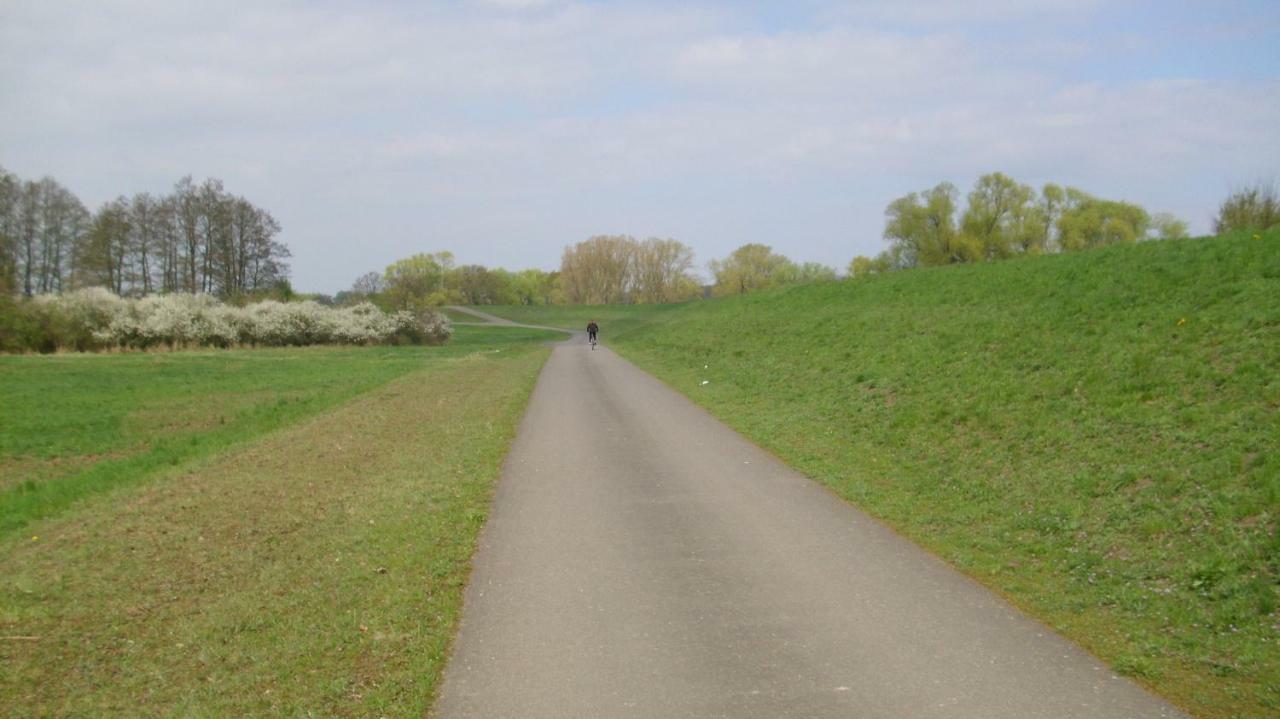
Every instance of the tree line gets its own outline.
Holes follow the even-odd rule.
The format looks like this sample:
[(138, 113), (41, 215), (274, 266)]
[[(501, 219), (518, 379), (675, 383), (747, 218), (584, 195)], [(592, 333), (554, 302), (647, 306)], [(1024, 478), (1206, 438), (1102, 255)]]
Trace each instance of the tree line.
[[(170, 194), (157, 197), (144, 192), (105, 203), (93, 214), (55, 179), (23, 180), (0, 168), (0, 295), (45, 294), (101, 285), (118, 295), (139, 297), (157, 293), (207, 293), (226, 299), (293, 295), (288, 286), (288, 248), (275, 239), (281, 227), (270, 213), (225, 190), (220, 180), (210, 178), (197, 185), (189, 175), (177, 182)], [(725, 257), (706, 263), (713, 281), (705, 286), (695, 271), (694, 250), (676, 239), (651, 237), (641, 241), (629, 235), (601, 235), (564, 247), (558, 270), (508, 270), (475, 264), (458, 265), (450, 252), (422, 253), (394, 262), (381, 272), (368, 272), (336, 296), (308, 296), (324, 303), (346, 305), (370, 300), (389, 310), (418, 310), (450, 303), (475, 305), (667, 303), (700, 297), (738, 294), (791, 284), (838, 279), (836, 269), (814, 262), (797, 263), (760, 243), (744, 244)], [(856, 256), (847, 267), (849, 277), (924, 266), (996, 260), (1015, 256), (1077, 251), (1113, 244), (1186, 236), (1187, 224), (1166, 213), (1152, 215), (1134, 203), (1100, 198), (1078, 189), (1049, 183), (1037, 190), (997, 171), (978, 178), (961, 209), (959, 190), (949, 182), (893, 200), (886, 208), (884, 236), (890, 247), (875, 257)], [(1248, 228), (1263, 230), (1280, 223), (1280, 199), (1273, 184), (1236, 189), (1221, 205), (1213, 227), (1219, 233)]]
[(967, 204), (961, 212), (958, 188), (948, 182), (895, 199), (887, 206), (884, 236), (890, 247), (873, 259), (860, 255), (849, 264), (848, 273), (853, 276), (898, 269), (995, 260), (1024, 255), (1077, 251), (1119, 243), (1130, 243), (1145, 239), (1186, 237), (1187, 224), (1164, 212), (1153, 216), (1137, 204), (1097, 197), (1079, 189), (1048, 183), (1038, 191), (998, 171), (980, 177), (966, 197)]
[[(839, 279), (835, 269), (815, 262), (797, 263), (763, 244), (749, 243), (707, 264), (714, 281), (702, 287), (694, 271), (694, 250), (677, 240), (652, 238), (642, 241), (626, 235), (602, 235), (565, 247), (558, 271), (527, 270), (514, 272), (475, 265), (454, 266), (451, 253), (422, 254), (393, 264), (383, 273), (369, 273), (336, 298), (339, 302), (373, 299), (395, 309), (421, 304), (600, 304), (677, 302), (700, 296), (728, 296), (792, 284)], [(1017, 256), (1080, 251), (1114, 244), (1187, 237), (1188, 224), (1168, 213), (1152, 214), (1138, 204), (1098, 197), (1080, 189), (1050, 183), (1037, 190), (998, 171), (979, 177), (961, 209), (959, 190), (949, 182), (895, 199), (887, 206), (883, 236), (890, 247), (875, 257), (856, 256), (845, 271), (851, 277), (916, 267), (998, 260)], [(1235, 190), (1221, 205), (1213, 227), (1218, 234), (1240, 229), (1264, 230), (1280, 223), (1280, 195), (1271, 184)]]
[(457, 265), (451, 252), (421, 253), (392, 263), (382, 272), (369, 272), (356, 279), (351, 288), (338, 293), (332, 300), (339, 305), (370, 300), (391, 311), (452, 304), (489, 305), (528, 304), (639, 304), (680, 302), (709, 295), (719, 296), (749, 292), (788, 284), (837, 279), (836, 269), (816, 263), (798, 264), (762, 244), (745, 244), (724, 259), (708, 263), (715, 282), (704, 286), (695, 272), (694, 250), (679, 240), (659, 238), (640, 240), (628, 235), (599, 235), (563, 248), (559, 270), (528, 269), (515, 272), (476, 265)]
[(222, 181), (210, 178), (197, 185), (190, 176), (180, 179), (168, 195), (156, 196), (146, 193), (122, 196), (90, 212), (73, 193), (49, 176), (37, 181), (22, 179), (0, 167), (0, 293), (31, 296), (87, 287), (102, 286), (118, 295), (139, 297), (157, 293), (206, 293), (230, 300), (287, 287), (289, 249), (275, 238), (282, 228), (269, 212), (225, 190)]

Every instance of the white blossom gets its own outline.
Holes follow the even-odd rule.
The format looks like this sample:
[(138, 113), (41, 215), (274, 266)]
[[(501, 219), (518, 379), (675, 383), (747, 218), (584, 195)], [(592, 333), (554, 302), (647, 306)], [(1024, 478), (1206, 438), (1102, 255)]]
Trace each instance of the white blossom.
[(329, 308), (312, 301), (285, 303), (267, 300), (243, 307), (228, 306), (208, 295), (176, 294), (151, 296), (140, 299), (121, 298), (100, 287), (34, 298), (35, 307), (50, 318), (59, 336), (53, 339), (58, 346), (75, 349), (172, 347), (297, 346), (320, 344), (370, 345), (392, 343), (442, 343), (452, 335), (452, 326), (443, 314), (429, 311), (420, 314), (404, 311), (389, 314), (368, 302), (349, 307)]

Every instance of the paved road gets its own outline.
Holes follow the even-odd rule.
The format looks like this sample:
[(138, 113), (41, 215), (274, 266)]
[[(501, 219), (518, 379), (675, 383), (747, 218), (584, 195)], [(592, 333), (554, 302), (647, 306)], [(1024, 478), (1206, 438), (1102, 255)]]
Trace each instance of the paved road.
[(602, 347), (593, 352), (579, 335), (557, 348), (542, 373), (505, 468), (467, 592), (462, 624), (434, 711), (440, 718), (787, 717), (1010, 717), (1174, 717), (1180, 714), (988, 592), (768, 455), (662, 384)]

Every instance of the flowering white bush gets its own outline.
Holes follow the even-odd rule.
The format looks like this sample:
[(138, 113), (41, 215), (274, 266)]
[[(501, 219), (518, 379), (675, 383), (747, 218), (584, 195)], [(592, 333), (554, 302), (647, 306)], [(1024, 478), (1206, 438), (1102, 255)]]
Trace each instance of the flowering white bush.
[(312, 301), (285, 303), (268, 300), (244, 307), (226, 306), (211, 296), (182, 294), (152, 296), (137, 300), (121, 298), (100, 287), (62, 294), (36, 297), (33, 306), (42, 318), (53, 346), (85, 350), (114, 347), (143, 348), (158, 346), (297, 346), (317, 344), (365, 345), (391, 343), (441, 343), (448, 340), (453, 330), (447, 318), (431, 310), (418, 314), (402, 311), (390, 315), (368, 302), (345, 308), (329, 308)]

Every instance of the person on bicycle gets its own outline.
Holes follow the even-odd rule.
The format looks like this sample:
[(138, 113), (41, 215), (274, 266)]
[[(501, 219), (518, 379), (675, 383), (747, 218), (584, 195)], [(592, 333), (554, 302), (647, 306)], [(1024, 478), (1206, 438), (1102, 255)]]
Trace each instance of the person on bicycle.
[(590, 320), (587, 326), (587, 329), (589, 342), (597, 342), (597, 335), (599, 328), (595, 320)]

